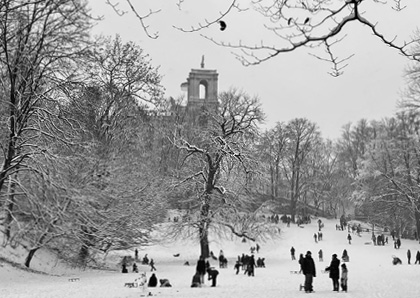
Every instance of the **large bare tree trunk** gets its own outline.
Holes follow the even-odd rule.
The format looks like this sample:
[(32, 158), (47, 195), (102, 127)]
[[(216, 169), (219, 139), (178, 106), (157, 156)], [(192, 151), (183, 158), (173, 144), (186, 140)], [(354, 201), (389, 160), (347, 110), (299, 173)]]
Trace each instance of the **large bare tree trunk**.
[(205, 258), (207, 258), (210, 256), (209, 247), (208, 233), (209, 225), (209, 204), (210, 196), (209, 194), (205, 194), (205, 198), (203, 204), (201, 208), (201, 219), (199, 229), (200, 244), (201, 256)]
[(204, 224), (199, 228), (200, 238), (200, 246), (201, 256), (205, 257), (203, 258), (208, 258), (210, 255), (209, 250), (208, 231), (208, 226), (206, 223), (202, 223)]

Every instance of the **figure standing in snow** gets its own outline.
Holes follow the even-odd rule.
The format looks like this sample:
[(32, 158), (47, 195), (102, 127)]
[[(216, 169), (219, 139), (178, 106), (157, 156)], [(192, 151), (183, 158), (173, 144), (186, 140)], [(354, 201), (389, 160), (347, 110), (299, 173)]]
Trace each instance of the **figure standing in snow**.
[(122, 265), (122, 273), (128, 273), (127, 266), (124, 262)]
[(201, 279), (200, 275), (198, 271), (197, 270), (194, 276), (193, 275), (191, 287), (201, 287)]
[(323, 262), (323, 252), (321, 248), (318, 253), (320, 263), (321, 262)]
[(239, 260), (237, 260), (234, 266), (234, 268), (236, 271), (236, 276), (239, 272), (241, 267), (241, 264)]
[(312, 258), (311, 253), (312, 252), (308, 251), (303, 261), (302, 271), (305, 276), (305, 286), (304, 284), (305, 292), (308, 293), (313, 292), (313, 277), (316, 277), (316, 271), (314, 262)]
[(197, 261), (196, 270), (199, 274), (201, 279), (201, 284), (205, 283), (204, 282), (204, 277), (206, 270), (206, 264), (204, 258), (205, 257), (200, 256), (199, 260)]
[(156, 287), (158, 282), (156, 275), (153, 273), (149, 279), (148, 286), (149, 287)]
[(347, 292), (347, 286), (348, 274), (348, 270), (345, 263), (344, 262), (341, 266), (342, 270), (341, 275), (341, 285), (342, 291)]
[(349, 262), (349, 257), (346, 249), (344, 249), (342, 254), (342, 258), (343, 262)]
[(329, 267), (325, 268), (326, 271), (329, 271), (329, 276), (332, 280), (333, 284), (333, 291), (339, 291), (339, 270), (340, 261), (337, 257), (337, 254), (333, 254), (332, 257), (332, 259)]
[(349, 243), (350, 245), (351, 243), (352, 238), (350, 234), (350, 232), (347, 237), (347, 239)]
[(290, 250), (291, 254), (292, 261), (293, 260), (297, 259), (295, 257), (295, 250), (293, 246), (292, 246)]
[(318, 234), (314, 233), (314, 236), (313, 236), (316, 243), (317, 243), (317, 235)]
[(407, 254), (408, 264), (410, 264), (411, 256), (411, 252), (409, 248), (407, 251)]

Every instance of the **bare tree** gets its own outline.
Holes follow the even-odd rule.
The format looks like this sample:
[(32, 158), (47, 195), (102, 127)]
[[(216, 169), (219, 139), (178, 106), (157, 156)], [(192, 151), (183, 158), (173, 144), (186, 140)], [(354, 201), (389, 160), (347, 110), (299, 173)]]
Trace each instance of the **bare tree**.
[(201, 255), (209, 257), (209, 234), (212, 230), (217, 235), (223, 235), (227, 229), (227, 234), (254, 240), (265, 235), (269, 230), (263, 223), (259, 222), (257, 213), (249, 208), (251, 201), (246, 191), (248, 183), (256, 171), (256, 160), (250, 152), (249, 142), (256, 137), (257, 129), (257, 124), (263, 120), (263, 116), (258, 99), (238, 90), (231, 90), (220, 94), (220, 106), (217, 112), (205, 111), (198, 117), (200, 125), (194, 125), (190, 122), (184, 123), (184, 128), (178, 127), (173, 135), (173, 143), (184, 152), (184, 159), (176, 172), (177, 178), (174, 182), (178, 189), (182, 188), (184, 198), (188, 197), (189, 210), (180, 222), (175, 224), (175, 230), (192, 230), (197, 232), (200, 241)]
[(61, 109), (62, 116), (74, 118), (81, 126), (80, 135), (83, 144), (75, 149), (69, 162), (73, 165), (68, 170), (70, 195), (74, 202), (69, 213), (73, 214), (72, 252), (78, 245), (79, 253), (71, 256), (83, 266), (92, 259), (95, 251), (108, 252), (112, 250), (127, 249), (134, 245), (148, 245), (149, 235), (154, 223), (160, 220), (165, 212), (160, 188), (164, 188), (159, 177), (158, 164), (150, 134), (153, 130), (153, 121), (149, 111), (149, 106), (157, 104), (161, 97), (160, 77), (156, 69), (151, 66), (147, 56), (138, 46), (131, 42), (124, 44), (118, 36), (114, 40), (106, 39), (99, 49), (90, 53), (80, 67), (86, 74), (85, 80), (72, 89), (68, 101)]
[(377, 137), (371, 140), (371, 145), (366, 153), (360, 170), (360, 174), (357, 178), (359, 187), (355, 197), (368, 213), (372, 221), (380, 222), (394, 227), (401, 232), (411, 221), (416, 223), (416, 230), (418, 236), (420, 213), (419, 188), (420, 174), (419, 170), (420, 154), (418, 150), (419, 142), (417, 132), (419, 128), (418, 115), (401, 113), (394, 118), (388, 119), (382, 122)]
[[(411, 44), (419, 38), (411, 38), (407, 40), (400, 40), (381, 27), (382, 22), (392, 22), (395, 14), (411, 7), (402, 0), (381, 1), (377, 0), (254, 0), (250, 1), (238, 0), (231, 0), (213, 4), (219, 8), (219, 13), (205, 13), (201, 21), (185, 26), (173, 25), (177, 29), (187, 33), (202, 32), (202, 36), (218, 45), (233, 49), (237, 58), (245, 65), (255, 65), (271, 59), (283, 53), (292, 52), (301, 48), (312, 48), (323, 47), (325, 51), (324, 55), (312, 54), (317, 58), (332, 63), (331, 75), (336, 76), (341, 75), (353, 53), (342, 58), (336, 54), (335, 46), (346, 37), (345, 29), (353, 24), (357, 24), (368, 29), (378, 39), (386, 46), (393, 48), (399, 53), (413, 60), (420, 61), (420, 52), (411, 49)], [(219, 36), (211, 37), (205, 30), (213, 26), (220, 26), (221, 30), (225, 30), (226, 26), (225, 19), (229, 19), (233, 14), (247, 14), (246, 19), (258, 19), (256, 26), (252, 30), (271, 34), (267, 40), (253, 42), (240, 40), (236, 41), (222, 41)], [(156, 38), (158, 34), (150, 34), (150, 30), (145, 23), (147, 18), (153, 16), (158, 17), (158, 10), (146, 9), (144, 5), (136, 5), (130, 0), (125, 1), (138, 18), (147, 36)], [(378, 22), (378, 15), (381, 8), (387, 9), (391, 15)], [(173, 1), (181, 10), (190, 3), (186, 0)], [(121, 10), (116, 9), (118, 1), (111, 4), (121, 15)], [(203, 15), (203, 11), (196, 11), (195, 15)]]
[(306, 182), (303, 178), (305, 170), (305, 165), (313, 148), (320, 139), (320, 134), (316, 125), (304, 118), (292, 119), (288, 124), (286, 128), (288, 139), (287, 153), (283, 162), (283, 173), (288, 182), (290, 203), (290, 212), (293, 223), (294, 222), (297, 209), (298, 200), (303, 197), (303, 189)]
[(0, 61), (1, 105), (5, 107), (7, 115), (5, 122), (7, 129), (7, 134), (2, 134), (3, 139), (1, 144), (0, 191), (4, 191), (4, 185), (10, 175), (23, 170), (30, 170), (30, 166), (26, 162), (31, 159), (49, 152), (48, 147), (44, 147), (48, 142), (37, 143), (33, 140), (40, 138), (46, 138), (54, 141), (71, 142), (69, 137), (64, 134), (56, 124), (67, 121), (58, 117), (57, 108), (60, 98), (60, 88), (63, 82), (68, 81), (73, 74), (74, 66), (74, 60), (84, 53), (88, 44), (88, 32), (91, 26), (89, 12), (84, 1), (77, 0), (31, 1), (0, 1)]

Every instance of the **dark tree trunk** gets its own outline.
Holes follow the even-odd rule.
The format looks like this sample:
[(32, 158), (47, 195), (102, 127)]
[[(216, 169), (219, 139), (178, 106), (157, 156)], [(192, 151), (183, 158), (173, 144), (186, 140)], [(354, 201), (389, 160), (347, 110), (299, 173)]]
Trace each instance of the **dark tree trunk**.
[(204, 227), (200, 227), (199, 231), (200, 233), (200, 246), (201, 256), (205, 257), (203, 258), (208, 258), (210, 255), (209, 250), (208, 231), (207, 227), (205, 224)]
[(201, 208), (201, 218), (199, 230), (200, 244), (201, 256), (205, 257), (203, 258), (208, 258), (210, 255), (209, 246), (208, 233), (210, 221), (209, 215), (209, 211), (210, 205), (209, 207), (210, 195), (205, 193), (205, 197), (204, 202)]
[(83, 244), (80, 249), (78, 259), (79, 264), (81, 265), (85, 265), (87, 262), (87, 261), (89, 254), (89, 247), (87, 245)]
[(420, 244), (420, 213), (419, 211), (415, 211), (416, 230), (416, 232), (415, 239), (419, 241)]
[(30, 267), (30, 263), (33, 258), (33, 257), (35, 253), (39, 248), (39, 247), (35, 248), (34, 248), (30, 250), (25, 260), (25, 264), (24, 265), (28, 268)]

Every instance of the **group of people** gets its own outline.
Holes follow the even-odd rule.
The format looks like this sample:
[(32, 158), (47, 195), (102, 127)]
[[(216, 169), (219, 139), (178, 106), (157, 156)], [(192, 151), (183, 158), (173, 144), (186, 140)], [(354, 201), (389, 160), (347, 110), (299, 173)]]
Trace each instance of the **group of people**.
[(204, 277), (207, 272), (208, 276), (208, 280), (212, 280), (212, 287), (215, 287), (217, 283), (217, 277), (219, 273), (218, 270), (215, 269), (211, 267), (209, 261), (206, 261), (204, 257), (200, 256), (199, 260), (197, 262), (196, 268), (196, 272), (193, 277), (191, 287), (201, 287), (204, 282)]
[[(339, 291), (339, 279), (341, 283), (342, 292), (343, 291), (347, 292), (347, 288), (348, 270), (346, 265), (344, 262), (341, 266), (341, 281), (340, 279), (340, 261), (337, 257), (337, 254), (333, 254), (331, 262), (329, 266), (325, 268), (325, 271), (329, 272), (329, 276), (332, 280), (333, 284), (333, 291)], [(305, 277), (304, 288), (305, 292), (308, 293), (314, 292), (313, 287), (313, 278), (316, 277), (316, 270), (314, 261), (312, 257), (311, 251), (307, 251), (306, 255), (299, 260), (301, 270)]]

